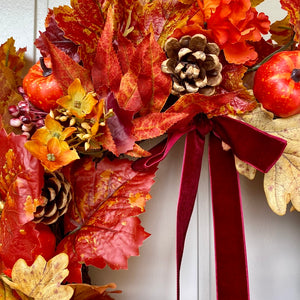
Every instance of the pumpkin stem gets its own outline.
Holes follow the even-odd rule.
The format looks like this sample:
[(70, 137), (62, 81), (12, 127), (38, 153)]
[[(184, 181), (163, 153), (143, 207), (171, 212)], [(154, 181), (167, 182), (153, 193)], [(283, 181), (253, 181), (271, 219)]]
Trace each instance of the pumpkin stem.
[(40, 64), (43, 71), (43, 76), (46, 77), (52, 74), (52, 69), (47, 67), (44, 61), (44, 57), (40, 57)]
[(291, 77), (297, 84), (300, 80), (300, 69), (295, 69), (297, 68), (293, 69), (292, 74), (291, 72)]

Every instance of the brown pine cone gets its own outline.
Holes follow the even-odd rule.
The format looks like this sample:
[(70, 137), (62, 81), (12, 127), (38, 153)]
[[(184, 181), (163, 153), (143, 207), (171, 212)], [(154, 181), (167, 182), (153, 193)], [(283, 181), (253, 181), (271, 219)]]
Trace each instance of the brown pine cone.
[(172, 37), (167, 40), (164, 46), (168, 59), (163, 62), (161, 67), (163, 72), (171, 75), (173, 83), (172, 88), (172, 94), (179, 96), (189, 93), (200, 93), (208, 96), (214, 94), (215, 90), (214, 87), (220, 84), (222, 80), (222, 74), (221, 76), (222, 67), (218, 57), (220, 50), (217, 44), (213, 43), (208, 43), (206, 37), (201, 34), (197, 34), (192, 37), (188, 35), (181, 37), (179, 41), (175, 38)]
[(34, 221), (38, 223), (40, 222), (49, 225), (55, 223), (59, 217), (66, 213), (69, 204), (72, 198), (72, 194), (71, 187), (70, 183), (66, 180), (63, 174), (59, 172), (54, 172), (52, 173), (45, 173), (44, 178), (44, 186), (42, 190), (42, 197), (44, 201), (43, 205), (38, 206), (34, 215)]

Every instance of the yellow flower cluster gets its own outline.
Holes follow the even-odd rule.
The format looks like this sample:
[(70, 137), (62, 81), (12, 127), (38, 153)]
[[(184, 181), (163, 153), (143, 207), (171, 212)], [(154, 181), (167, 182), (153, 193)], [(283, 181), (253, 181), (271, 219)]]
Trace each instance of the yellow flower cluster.
[(45, 118), (45, 126), (37, 130), (33, 135), (30, 140), (26, 142), (25, 147), (34, 156), (40, 160), (43, 165), (47, 170), (52, 172), (62, 167), (67, 165), (73, 161), (79, 159), (78, 150), (86, 151), (92, 146), (101, 151), (101, 143), (95, 139), (103, 133), (99, 130), (100, 126), (105, 126), (107, 118), (113, 115), (111, 111), (105, 114), (104, 99), (99, 100), (95, 99), (95, 94), (91, 92), (86, 92), (82, 86), (80, 81), (77, 77), (68, 88), (68, 94), (57, 100), (59, 106), (55, 111), (51, 111)]

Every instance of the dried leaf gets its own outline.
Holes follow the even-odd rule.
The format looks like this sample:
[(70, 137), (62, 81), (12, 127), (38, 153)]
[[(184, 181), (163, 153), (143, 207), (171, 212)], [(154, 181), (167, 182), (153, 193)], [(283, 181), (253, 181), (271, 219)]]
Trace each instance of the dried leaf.
[(254, 7), (255, 7), (263, 2), (265, 0), (251, 0), (251, 6)]
[(70, 233), (58, 246), (59, 251), (71, 253), (70, 257), (71, 261), (88, 265), (93, 265), (99, 268), (104, 268), (107, 264), (113, 269), (123, 269), (127, 268), (127, 260), (131, 256), (140, 254), (138, 248), (149, 234), (144, 231), (137, 216), (145, 210), (145, 202), (150, 199), (149, 191), (153, 183), (154, 171), (148, 173), (136, 172), (131, 167), (131, 162), (127, 160), (112, 160), (104, 159), (96, 165), (91, 159), (83, 159), (78, 163), (74, 164), (70, 172), (75, 198), (65, 218), (66, 222), (65, 231)]
[(117, 95), (117, 99), (119, 106), (125, 110), (130, 111), (134, 114), (138, 112), (142, 107), (143, 104), (141, 96), (138, 89), (138, 74), (136, 74), (131, 70), (129, 70), (122, 78), (121, 80), (120, 87), (119, 91)]
[(68, 286), (72, 287), (74, 289), (74, 293), (72, 299), (73, 300), (110, 300), (114, 299), (110, 297), (109, 294), (114, 293), (119, 293), (122, 291), (111, 291), (107, 289), (115, 289), (116, 287), (115, 283), (111, 283), (103, 286), (96, 286), (85, 284), (69, 284)]
[(13, 131), (16, 133), (20, 133), (20, 130), (15, 128), (11, 126), (9, 122), (11, 117), (8, 111), (8, 106), (15, 104), (24, 99), (22, 97), (17, 91), (17, 87), (21, 84), (22, 80), (20, 76), (24, 66), (24, 56), (25, 48), (20, 49), (16, 51), (13, 38), (9, 38), (6, 43), (2, 44), (0, 47), (0, 112), (2, 119), (4, 128), (9, 132)]
[(9, 133), (13, 131), (20, 134), (21, 130), (14, 127), (10, 126), (10, 122), (11, 116), (9, 113), (8, 108), (11, 105), (16, 105), (19, 101), (23, 100), (22, 96), (17, 92), (18, 81), (15, 76), (15, 74), (10, 68), (6, 67), (0, 67), (0, 113), (4, 129)]
[(288, 14), (285, 18), (279, 21), (274, 22), (270, 27), (271, 39), (275, 41), (278, 45), (282, 46), (288, 44), (291, 39), (292, 39), (293, 31), (289, 23), (290, 19), (289, 15)]
[(6, 134), (3, 128), (0, 132), (0, 144), (2, 145), (0, 149), (0, 192), (1, 198), (5, 203), (1, 214), (0, 225), (0, 250), (1, 260), (4, 261), (7, 267), (11, 267), (18, 257), (22, 257), (27, 259), (28, 262), (35, 258), (33, 251), (40, 249), (39, 232), (30, 221), (34, 218), (34, 213), (38, 205), (42, 204), (41, 190), (44, 183), (43, 175), (44, 170), (39, 161), (35, 158), (25, 149), (24, 145), (27, 139), (22, 135)]
[(3, 300), (18, 300), (19, 298), (20, 297), (16, 297), (13, 293), (13, 290), (5, 283), (1, 280), (0, 281), (0, 299)]
[(295, 41), (300, 42), (300, 2), (297, 0), (280, 0), (281, 5), (283, 9), (287, 11), (290, 17), (290, 24), (292, 24), (294, 28), (295, 33), (296, 33), (295, 37)]
[(25, 65), (24, 56), (26, 49), (27, 48), (20, 48), (17, 52), (14, 45), (15, 42), (13, 38), (9, 38), (6, 42), (0, 46), (0, 68), (4, 67), (8, 67), (10, 69), (18, 76), (20, 76), (24, 66)]
[(105, 149), (111, 152), (115, 155), (118, 156), (119, 154), (116, 144), (114, 140), (111, 132), (109, 126), (105, 126), (102, 132), (103, 134), (98, 137), (97, 140), (103, 147)]
[(19, 291), (36, 300), (58, 300), (56, 299), (66, 300), (71, 299), (74, 290), (70, 287), (65, 285), (60, 285), (62, 281), (66, 278), (69, 272), (67, 269), (69, 257), (64, 253), (62, 253), (57, 255), (47, 262), (42, 256), (38, 256), (34, 263), (30, 267), (23, 259), (19, 259), (15, 264), (12, 270), (12, 279), (11, 281), (2, 276), (2, 280), (12, 288)]
[(282, 118), (274, 119), (272, 114), (258, 107), (258, 108), (251, 112), (242, 116), (242, 119), (248, 123), (272, 135), (285, 139), (287, 141), (287, 145), (281, 157), (269, 172), (265, 174), (264, 181), (264, 188), (269, 206), (277, 215), (285, 215), (287, 205), (290, 201), (297, 211), (300, 211), (300, 128), (300, 114), (287, 118)]

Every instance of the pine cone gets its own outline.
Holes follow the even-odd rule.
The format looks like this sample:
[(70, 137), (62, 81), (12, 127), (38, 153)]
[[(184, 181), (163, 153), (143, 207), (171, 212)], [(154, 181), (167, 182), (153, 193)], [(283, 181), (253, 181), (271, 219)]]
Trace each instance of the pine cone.
[(208, 96), (214, 94), (215, 89), (214, 87), (220, 84), (222, 80), (222, 74), (221, 76), (222, 67), (218, 57), (220, 50), (217, 44), (213, 43), (208, 43), (206, 37), (201, 34), (197, 34), (192, 37), (188, 35), (181, 37), (179, 41), (175, 38), (172, 37), (167, 40), (164, 46), (168, 59), (163, 62), (161, 67), (163, 72), (171, 75), (173, 81), (172, 94), (179, 96), (189, 93), (200, 93)]
[(42, 205), (38, 206), (34, 215), (34, 220), (37, 224), (40, 222), (49, 225), (55, 223), (59, 217), (66, 213), (69, 204), (72, 198), (72, 194), (71, 187), (70, 183), (66, 180), (63, 174), (59, 172), (55, 172), (51, 173), (45, 173), (44, 178), (44, 186), (42, 190), (42, 198), (44, 199), (44, 203)]

